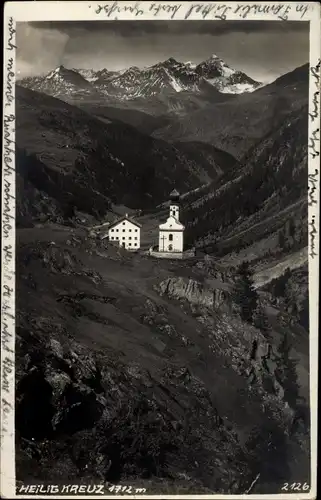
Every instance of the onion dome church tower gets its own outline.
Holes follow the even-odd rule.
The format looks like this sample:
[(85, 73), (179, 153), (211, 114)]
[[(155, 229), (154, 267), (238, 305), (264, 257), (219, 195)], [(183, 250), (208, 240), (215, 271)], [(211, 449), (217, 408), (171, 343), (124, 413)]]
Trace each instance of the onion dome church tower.
[(183, 224), (179, 221), (180, 213), (180, 195), (176, 189), (171, 192), (170, 196), (169, 217), (168, 216), (167, 221), (159, 226), (159, 252), (174, 253), (182, 253), (184, 244), (184, 232), (185, 228)]

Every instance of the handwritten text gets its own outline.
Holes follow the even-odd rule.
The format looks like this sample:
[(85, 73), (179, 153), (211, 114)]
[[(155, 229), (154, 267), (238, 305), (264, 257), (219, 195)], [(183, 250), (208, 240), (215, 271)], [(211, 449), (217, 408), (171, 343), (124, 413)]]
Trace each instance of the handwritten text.
[(309, 223), (310, 231), (309, 229), (310, 243), (310, 247), (309, 254), (313, 259), (316, 255), (317, 257), (317, 254), (315, 250), (315, 239), (317, 232), (315, 220), (315, 216), (313, 215), (310, 222)]
[(170, 20), (178, 17), (186, 20), (192, 18), (227, 20), (228, 14), (232, 14), (235, 19), (235, 15), (241, 19), (263, 15), (282, 20), (288, 20), (290, 14), (294, 12), (298, 20), (304, 19), (309, 9), (309, 5), (305, 3), (294, 4), (288, 3), (272, 3), (268, 4), (258, 3), (244, 3), (232, 4), (228, 2), (224, 3), (212, 2), (214, 3), (206, 3), (202, 2), (198, 3), (186, 2), (179, 3), (155, 2), (151, 4), (148, 2), (119, 2), (116, 1), (98, 5), (95, 9), (95, 14), (104, 14), (105, 17), (118, 19), (117, 15), (124, 14), (129, 15), (133, 18), (138, 18), (146, 14), (151, 14), (155, 17), (160, 17), (161, 14), (169, 15)]
[(317, 184), (319, 172), (316, 168), (314, 174), (309, 174), (308, 177), (308, 184), (309, 182), (308, 189), (308, 193), (309, 203), (308, 201), (309, 206), (315, 205), (318, 202), (315, 198), (315, 193), (317, 189)]

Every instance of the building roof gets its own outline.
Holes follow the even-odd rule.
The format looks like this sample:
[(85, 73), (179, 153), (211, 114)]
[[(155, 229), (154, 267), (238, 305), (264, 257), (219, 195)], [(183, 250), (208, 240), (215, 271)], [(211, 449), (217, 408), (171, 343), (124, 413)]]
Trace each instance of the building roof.
[(140, 228), (143, 226), (137, 222), (129, 217), (128, 218), (128, 214), (126, 214), (126, 215), (118, 219), (112, 223), (108, 226), (108, 230), (113, 227), (114, 227), (125, 220), (129, 221), (131, 223)]
[(176, 231), (182, 231), (186, 228), (185, 227), (182, 223), (172, 216), (170, 216), (167, 220), (167, 221), (159, 225), (159, 229), (162, 230), (171, 231), (175, 232)]
[(175, 189), (170, 193), (169, 199), (170, 197), (170, 200), (174, 201), (178, 201), (180, 197), (180, 193)]

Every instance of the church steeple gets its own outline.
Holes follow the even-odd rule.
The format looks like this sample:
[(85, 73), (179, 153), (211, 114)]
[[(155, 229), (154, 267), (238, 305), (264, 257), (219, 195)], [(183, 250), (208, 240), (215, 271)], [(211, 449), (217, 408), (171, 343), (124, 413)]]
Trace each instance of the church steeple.
[(179, 214), (180, 200), (180, 196), (179, 192), (175, 189), (170, 193), (170, 217), (174, 217), (178, 222), (179, 220)]

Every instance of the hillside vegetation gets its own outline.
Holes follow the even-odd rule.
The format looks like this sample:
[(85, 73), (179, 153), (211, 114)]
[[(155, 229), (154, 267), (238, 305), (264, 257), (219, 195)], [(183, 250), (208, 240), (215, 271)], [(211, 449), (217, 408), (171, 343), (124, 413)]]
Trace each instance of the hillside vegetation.
[(171, 145), (142, 133), (130, 126), (121, 122), (104, 123), (96, 117), (57, 99), (17, 86), (16, 95), (18, 109), (17, 118), (17, 171), (27, 185), (54, 199), (57, 205), (66, 206), (102, 216), (108, 209), (111, 203), (122, 204), (132, 208), (154, 207), (168, 197), (174, 185), (184, 192), (196, 188), (217, 177), (217, 171), (224, 169), (224, 161), (226, 157), (230, 163), (235, 161), (231, 156), (213, 148), (211, 152), (204, 154), (200, 163), (195, 158), (198, 150), (202, 156), (202, 145), (194, 145), (192, 154), (178, 145)]

